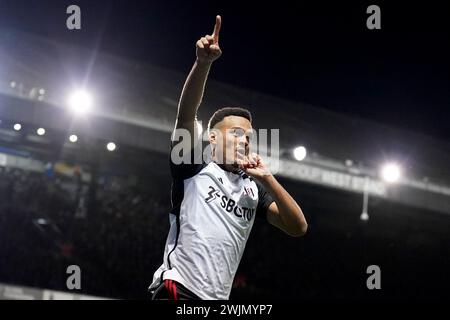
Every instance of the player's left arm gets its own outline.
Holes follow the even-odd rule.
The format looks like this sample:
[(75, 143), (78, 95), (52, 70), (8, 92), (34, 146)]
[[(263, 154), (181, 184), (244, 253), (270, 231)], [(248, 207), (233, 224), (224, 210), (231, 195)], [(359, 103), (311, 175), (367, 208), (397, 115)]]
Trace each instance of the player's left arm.
[(300, 207), (292, 197), (275, 178), (273, 175), (270, 175), (260, 181), (274, 200), (274, 202), (270, 204), (267, 210), (267, 218), (270, 223), (284, 231), (290, 235), (298, 237), (304, 235), (307, 231), (307, 222)]
[(306, 233), (308, 225), (304, 215), (299, 205), (276, 179), (264, 163), (259, 155), (253, 154), (251, 157), (243, 159), (240, 164), (245, 172), (259, 181), (274, 200), (269, 206), (267, 210), (267, 218), (270, 223), (284, 231), (289, 235), (297, 237), (302, 236)]

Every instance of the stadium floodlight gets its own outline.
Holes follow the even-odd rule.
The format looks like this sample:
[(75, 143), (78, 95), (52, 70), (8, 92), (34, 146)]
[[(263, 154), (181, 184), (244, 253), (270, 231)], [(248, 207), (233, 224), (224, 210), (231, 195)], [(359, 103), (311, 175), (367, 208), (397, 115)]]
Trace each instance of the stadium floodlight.
[(76, 90), (70, 95), (68, 100), (68, 104), (71, 110), (77, 114), (82, 114), (88, 112), (89, 110), (92, 106), (92, 99), (91, 95), (87, 92), (83, 90)]
[(299, 161), (301, 161), (305, 159), (307, 152), (306, 148), (303, 146), (298, 146), (300, 147), (296, 147), (293, 151), (294, 158)]
[(369, 218), (369, 216), (367, 212), (363, 212), (360, 216), (360, 219), (363, 221), (367, 221)]
[(107, 150), (110, 151), (114, 151), (116, 148), (116, 144), (112, 142), (109, 142), (106, 147), (107, 147)]
[(76, 135), (72, 134), (71, 136), (70, 134), (69, 141), (73, 143), (77, 142), (78, 138)]
[(13, 125), (13, 127), (15, 131), (20, 131), (22, 127), (21, 124), (17, 123)]
[(399, 180), (401, 173), (400, 167), (395, 163), (387, 163), (382, 167), (381, 174), (384, 181), (391, 183), (393, 183)]
[(36, 220), (37, 223), (41, 225), (45, 225), (47, 224), (47, 220), (42, 218), (40, 218)]
[(45, 134), (45, 132), (46, 132), (44, 128), (38, 128), (37, 130), (37, 134), (41, 136)]

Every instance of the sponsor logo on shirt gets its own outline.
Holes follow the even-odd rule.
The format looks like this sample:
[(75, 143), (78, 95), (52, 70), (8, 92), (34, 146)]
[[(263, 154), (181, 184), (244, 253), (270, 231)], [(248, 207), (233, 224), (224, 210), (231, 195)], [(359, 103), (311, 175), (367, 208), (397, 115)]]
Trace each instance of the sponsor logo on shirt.
[[(233, 199), (229, 198), (225, 195), (224, 195), (217, 189), (212, 186), (209, 186), (208, 196), (204, 199), (206, 203), (210, 203), (219, 198), (220, 205), (226, 212), (234, 214), (237, 217), (249, 221), (252, 219), (255, 213), (255, 209), (253, 208), (242, 207), (237, 204)], [(254, 195), (252, 188), (248, 187), (244, 187), (244, 193), (249, 196)]]

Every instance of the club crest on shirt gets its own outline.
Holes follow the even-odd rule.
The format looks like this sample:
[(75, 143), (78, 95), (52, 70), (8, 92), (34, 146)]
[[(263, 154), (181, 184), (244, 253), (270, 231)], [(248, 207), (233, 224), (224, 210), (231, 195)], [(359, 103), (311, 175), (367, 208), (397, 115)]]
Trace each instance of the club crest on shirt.
[(252, 198), (255, 198), (255, 195), (252, 188), (247, 186), (245, 186), (244, 189), (244, 194)]

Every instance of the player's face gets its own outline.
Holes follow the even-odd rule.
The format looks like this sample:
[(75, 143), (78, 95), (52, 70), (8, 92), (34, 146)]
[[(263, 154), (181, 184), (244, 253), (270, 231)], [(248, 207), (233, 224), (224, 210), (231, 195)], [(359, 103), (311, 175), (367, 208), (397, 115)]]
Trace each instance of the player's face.
[(252, 127), (250, 121), (244, 117), (236, 116), (227, 116), (214, 127), (219, 130), (216, 141), (215, 149), (216, 157), (219, 163), (232, 164), (236, 164), (236, 160), (239, 152), (242, 155), (248, 156), (249, 153), (250, 141), (252, 133)]

